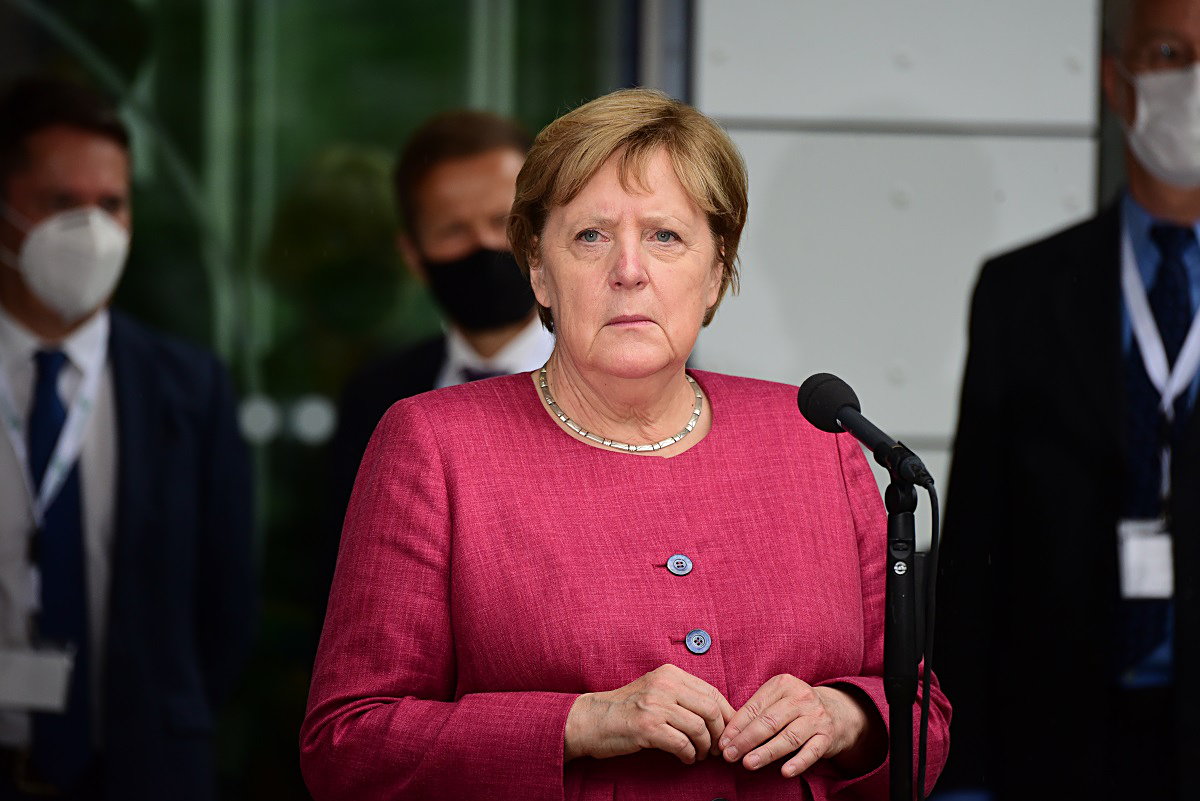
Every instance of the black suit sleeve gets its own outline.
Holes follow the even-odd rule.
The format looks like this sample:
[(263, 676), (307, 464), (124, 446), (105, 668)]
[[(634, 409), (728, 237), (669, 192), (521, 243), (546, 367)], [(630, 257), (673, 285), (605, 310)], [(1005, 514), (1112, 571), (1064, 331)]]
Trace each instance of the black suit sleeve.
[(1006, 364), (1004, 321), (1012, 309), (996, 264), (985, 265), (974, 293), (970, 315), (969, 348), (961, 391), (959, 420), (954, 444), (939, 572), (935, 669), (954, 711), (950, 757), (939, 785), (942, 789), (990, 788), (995, 780), (989, 765), (989, 721), (993, 720), (988, 699), (989, 683), (995, 679), (990, 638), (992, 607), (995, 599), (994, 550), (1009, 526), (1006, 501), (1010, 490), (1002, 464), (1006, 422), (1005, 377), (1012, 374)]
[(207, 460), (203, 477), (202, 508), (205, 518), (201, 529), (197, 557), (197, 639), (205, 686), (214, 709), (227, 699), (248, 654), (256, 624), (256, 602), (253, 545), (252, 479), (248, 451), (238, 431), (234, 396), (228, 374), (214, 358), (211, 364), (211, 388), (206, 425)]

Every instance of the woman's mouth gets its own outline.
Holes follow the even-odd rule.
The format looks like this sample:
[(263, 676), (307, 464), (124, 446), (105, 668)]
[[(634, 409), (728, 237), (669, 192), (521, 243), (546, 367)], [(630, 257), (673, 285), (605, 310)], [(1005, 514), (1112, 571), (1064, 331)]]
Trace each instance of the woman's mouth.
[(609, 320), (607, 325), (626, 326), (638, 325), (653, 322), (650, 318), (644, 315), (630, 314), (620, 315)]

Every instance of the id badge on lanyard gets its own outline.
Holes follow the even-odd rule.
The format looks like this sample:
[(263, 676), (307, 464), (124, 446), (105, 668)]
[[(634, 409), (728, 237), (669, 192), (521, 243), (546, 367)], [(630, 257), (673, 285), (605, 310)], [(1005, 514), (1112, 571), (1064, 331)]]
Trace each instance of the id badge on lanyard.
[[(107, 354), (107, 335), (100, 337), (76, 396), (69, 409), (39, 489), (36, 493), (29, 468), (29, 456), (26, 445), (27, 434), (23, 415), (17, 408), (5, 370), (0, 364), (0, 418), (22, 474), (29, 511), (36, 531), (41, 530), (46, 513), (81, 454), (89, 420), (97, 399)], [(0, 709), (40, 712), (62, 712), (65, 708), (75, 656), (73, 645), (55, 646), (34, 641), (33, 646), (0, 648)], [(40, 579), (37, 565), (31, 560), (29, 564), (25, 612), (33, 622), (40, 606)]]
[(71, 675), (74, 665), (74, 648), (20, 648), (16, 649), (0, 649), (0, 710), (61, 713), (66, 709)]
[[(85, 371), (76, 396), (69, 409), (39, 489), (35, 491), (30, 471), (26, 440), (27, 434), (23, 414), (17, 408), (5, 369), (0, 369), (0, 418), (17, 462), (21, 466), (26, 498), (34, 526), (33, 536), (41, 530), (46, 513), (81, 454), (89, 422), (97, 399), (107, 353), (107, 336), (100, 338), (90, 363), (91, 369)], [(28, 595), (26, 600), (30, 617), (38, 612), (40, 593), (40, 581), (36, 564), (30, 563), (29, 570)]]
[[(1168, 427), (1175, 419), (1174, 405), (1177, 399), (1189, 390), (1200, 364), (1200, 316), (1195, 315), (1173, 368), (1169, 365), (1164, 346), (1144, 287), (1138, 273), (1131, 243), (1127, 232), (1123, 232), (1121, 278), (1123, 300), (1130, 320), (1134, 343), (1139, 350), (1149, 380), (1160, 395), (1159, 412)], [(1171, 598), (1173, 594), (1172, 540), (1165, 516), (1147, 520), (1122, 519), (1118, 526), (1118, 539), (1122, 598)], [(1162, 482), (1160, 492), (1164, 510), (1171, 491), (1171, 454), (1169, 441), (1163, 441), (1160, 453)]]

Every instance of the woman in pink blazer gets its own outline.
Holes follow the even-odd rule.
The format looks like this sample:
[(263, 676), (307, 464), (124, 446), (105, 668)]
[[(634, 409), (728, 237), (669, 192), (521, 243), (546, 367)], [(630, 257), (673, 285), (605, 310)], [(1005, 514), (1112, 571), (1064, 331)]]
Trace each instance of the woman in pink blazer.
[[(521, 173), (509, 231), (517, 260), (530, 277), (543, 321), (556, 335), (555, 353), (540, 371), (453, 387), (398, 402), (381, 422), (364, 457), (346, 519), (339, 560), (301, 737), (304, 775), (316, 799), (737, 799), (741, 800), (887, 798), (887, 708), (882, 687), (884, 512), (863, 452), (848, 436), (819, 433), (797, 414), (794, 387), (685, 369), (695, 339), (737, 277), (734, 265), (747, 210), (745, 166), (727, 134), (694, 109), (647, 90), (623, 90), (590, 102), (552, 123), (539, 136)], [(933, 682), (928, 781), (931, 785), (947, 756), (949, 705)]]

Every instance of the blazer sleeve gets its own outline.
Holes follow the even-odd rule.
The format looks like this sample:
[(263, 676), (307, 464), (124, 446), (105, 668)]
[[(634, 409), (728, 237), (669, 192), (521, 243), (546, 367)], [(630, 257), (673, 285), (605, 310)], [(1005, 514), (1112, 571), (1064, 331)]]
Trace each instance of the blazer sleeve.
[(563, 798), (563, 739), (566, 717), (577, 696), (550, 692), (494, 692), (456, 695), (456, 649), (470, 646), (453, 640), (450, 599), (453, 522), (445, 472), (436, 435), (419, 405), (404, 400), (390, 409), (369, 443), (349, 505), (327, 615), (313, 675), (307, 712), (301, 731), (301, 768), (314, 799), (474, 798), (555, 800)]
[[(820, 683), (853, 685), (874, 705), (885, 728), (889, 726), (889, 708), (883, 684), (883, 651), (885, 616), (885, 572), (887, 541), (886, 515), (873, 474), (858, 443), (848, 435), (837, 435), (836, 442), (850, 511), (857, 536), (863, 600), (864, 654), (860, 672), (856, 675), (834, 678)], [(926, 792), (931, 790), (946, 760), (949, 744), (950, 704), (940, 688), (936, 675), (930, 677), (930, 702), (926, 775)], [(826, 781), (830, 797), (840, 799), (878, 799), (888, 797), (890, 760), (886, 758), (875, 769), (859, 777), (841, 778), (824, 771), (813, 778)], [(916, 747), (919, 741), (920, 709), (920, 687), (913, 707), (914, 783), (916, 775)]]
[(250, 650), (256, 619), (256, 600), (253, 549), (252, 479), (247, 449), (238, 431), (234, 395), (228, 373), (216, 359), (209, 357), (211, 394), (204, 408), (208, 410), (207, 429), (203, 432), (207, 458), (202, 476), (204, 521), (197, 547), (198, 586), (201, 597), (197, 599), (198, 643), (205, 683), (211, 704), (216, 708), (228, 698)]

